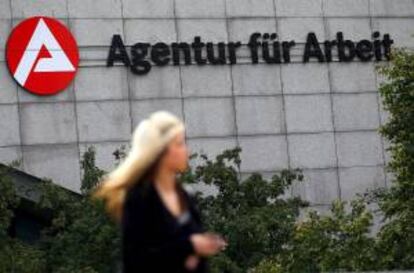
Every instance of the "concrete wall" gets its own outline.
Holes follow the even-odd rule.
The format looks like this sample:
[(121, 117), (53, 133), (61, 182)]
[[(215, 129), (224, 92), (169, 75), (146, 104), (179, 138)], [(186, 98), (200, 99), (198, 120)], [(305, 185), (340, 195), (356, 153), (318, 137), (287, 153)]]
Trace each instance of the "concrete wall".
[[(193, 151), (203, 151), (213, 155), (226, 148), (242, 145), (242, 169), (245, 174), (256, 170), (270, 176), (274, 171), (290, 166), (304, 168), (307, 183), (292, 188), (292, 192), (301, 195), (322, 208), (334, 198), (348, 199), (355, 193), (371, 187), (383, 186), (390, 182), (383, 168), (388, 158), (384, 150), (386, 143), (375, 130), (386, 120), (386, 114), (381, 107), (377, 89), (381, 80), (374, 70), (374, 62), (330, 63), (302, 63), (298, 61), (303, 49), (303, 42), (308, 32), (314, 31), (320, 39), (332, 39), (337, 31), (342, 31), (347, 39), (369, 39), (374, 30), (390, 34), (396, 46), (414, 47), (414, 2), (410, 0), (137, 0), (92, 0), (42, 1), (0, 0), (0, 148), (0, 161), (6, 162), (16, 158), (23, 158), (23, 170), (33, 175), (49, 177), (65, 187), (78, 191), (81, 177), (80, 156), (89, 144), (97, 146), (98, 166), (110, 170), (113, 166), (113, 151), (122, 144), (129, 145), (131, 133), (140, 120), (151, 112), (161, 108), (169, 110), (180, 116), (186, 122), (188, 143)], [(295, 49), (292, 63), (279, 65), (247, 64), (212, 66), (153, 67), (148, 75), (138, 77), (122, 66), (106, 67), (105, 62), (112, 35), (119, 32), (128, 46), (139, 41), (156, 42), (191, 41), (196, 34), (208, 41), (247, 41), (253, 31), (280, 33), (281, 39), (292, 39), (301, 43)], [(23, 19), (35, 15), (43, 15), (57, 17), (70, 28), (78, 43), (81, 57), (80, 68), (74, 81), (67, 90), (53, 97), (37, 97), (19, 88), (9, 75), (4, 58), (4, 47), (11, 28)]]

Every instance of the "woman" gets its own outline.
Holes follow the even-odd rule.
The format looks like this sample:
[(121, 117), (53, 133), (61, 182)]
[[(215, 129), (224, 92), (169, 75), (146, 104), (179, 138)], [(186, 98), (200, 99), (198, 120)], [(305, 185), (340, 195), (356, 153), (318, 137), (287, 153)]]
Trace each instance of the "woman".
[(131, 150), (125, 160), (100, 183), (94, 193), (94, 197), (106, 199), (106, 209), (122, 228), (122, 239), (123, 273), (204, 273), (208, 272), (207, 257), (214, 255), (225, 248), (227, 243), (219, 236), (205, 231), (195, 201), (175, 178), (177, 174), (185, 171), (188, 167), (188, 150), (185, 142), (184, 123), (168, 111), (158, 111), (153, 113), (139, 124), (134, 131), (131, 144)]

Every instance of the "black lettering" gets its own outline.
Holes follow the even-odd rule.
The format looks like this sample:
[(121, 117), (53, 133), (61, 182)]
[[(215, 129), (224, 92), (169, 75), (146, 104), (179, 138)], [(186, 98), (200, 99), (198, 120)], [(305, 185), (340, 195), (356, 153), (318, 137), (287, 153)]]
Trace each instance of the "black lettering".
[(295, 41), (291, 40), (290, 42), (284, 41), (283, 40), (282, 45), (283, 59), (285, 63), (289, 63), (290, 61), (290, 49), (295, 45)]
[(384, 48), (384, 54), (387, 60), (390, 60), (390, 49), (391, 43), (392, 45), (394, 41), (391, 39), (389, 34), (384, 34), (383, 39), (383, 43), (382, 41)]
[(207, 42), (207, 58), (210, 63), (215, 65), (218, 64), (226, 64), (225, 47), (225, 43), (222, 42), (218, 43), (217, 48), (218, 46), (218, 57), (215, 57), (214, 51), (214, 47), (213, 43), (209, 42), (208, 44)]
[(169, 63), (170, 59), (168, 56), (170, 55), (170, 49), (167, 44), (160, 42), (153, 45), (151, 52), (151, 58), (153, 62), (157, 65), (162, 66), (166, 65)]
[(338, 44), (337, 43), (335, 40), (333, 41), (326, 40), (324, 43), (325, 60), (328, 62), (331, 62), (332, 60), (332, 47)]
[(207, 60), (202, 58), (202, 49), (205, 45), (205, 43), (202, 43), (201, 40), (200, 36), (196, 36), (195, 38), (194, 36), (194, 41), (192, 44), (192, 46), (194, 50), (194, 58), (196, 63), (200, 65), (206, 64)]
[(241, 42), (235, 42), (237, 43), (231, 42), (227, 44), (229, 45), (228, 46), (229, 58), (230, 64), (235, 64), (237, 63), (236, 50), (238, 48), (241, 46)]
[(258, 48), (260, 44), (257, 40), (261, 35), (259, 32), (256, 32), (250, 35), (249, 43), (247, 44), (250, 49), (251, 53), (251, 59), (253, 64), (257, 64), (258, 62)]
[(127, 53), (125, 46), (121, 37), (119, 34), (114, 34), (116, 35), (113, 35), (111, 44), (107, 60), (107, 65), (108, 67), (113, 66), (114, 62), (117, 61), (121, 61), (125, 66), (129, 67), (130, 65), (130, 60)]
[(270, 35), (266, 33), (263, 37), (264, 37), (266, 40), (268, 36), (272, 42), (273, 56), (270, 56), (269, 42), (263, 42), (262, 51), (263, 51), (262, 55), (265, 62), (271, 64), (275, 63), (279, 63), (281, 62), (280, 49), (280, 45), (279, 41), (272, 41), (277, 38), (277, 34), (273, 33)]
[[(352, 61), (355, 56), (355, 47), (354, 43), (350, 40), (346, 40), (344, 41), (342, 32), (337, 32), (338, 52), (339, 61), (342, 62), (348, 62)], [(345, 53), (346, 49), (348, 49), (348, 55)]]
[(361, 61), (366, 62), (372, 59), (373, 55), (372, 48), (373, 50), (373, 44), (368, 40), (361, 40), (361, 41), (357, 43), (356, 49), (356, 53), (358, 57)]
[(140, 75), (147, 74), (151, 69), (151, 65), (148, 61), (144, 60), (147, 55), (150, 44), (148, 43), (135, 43), (131, 48), (132, 62), (131, 71), (135, 74)]
[(376, 61), (380, 61), (382, 60), (382, 56), (381, 45), (382, 44), (381, 40), (379, 40), (380, 33), (377, 31), (375, 31), (372, 35), (372, 36), (374, 39), (374, 52)]
[(179, 65), (180, 63), (180, 50), (183, 52), (184, 56), (185, 64), (187, 65), (191, 64), (191, 53), (190, 46), (188, 43), (182, 42), (180, 43), (173, 43), (171, 44), (173, 53), (173, 64), (175, 65)]
[(324, 56), (319, 44), (318, 40), (315, 34), (316, 33), (311, 32), (309, 33), (308, 33), (306, 42), (305, 46), (305, 50), (303, 58), (303, 62), (308, 62), (310, 57), (315, 57), (317, 58), (319, 62), (324, 62)]

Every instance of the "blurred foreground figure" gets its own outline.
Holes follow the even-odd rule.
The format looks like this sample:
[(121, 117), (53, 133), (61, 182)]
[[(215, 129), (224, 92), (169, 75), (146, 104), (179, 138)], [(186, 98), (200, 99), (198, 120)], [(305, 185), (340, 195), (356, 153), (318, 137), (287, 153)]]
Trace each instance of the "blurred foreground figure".
[(121, 162), (117, 168), (108, 174), (97, 187), (93, 195), (96, 198), (104, 198), (108, 213), (119, 223), (122, 230), (123, 273), (205, 273), (209, 272), (207, 260), (208, 256), (214, 255), (225, 248), (227, 244), (219, 235), (208, 232), (204, 230), (194, 199), (189, 195), (176, 178), (177, 174), (185, 171), (188, 167), (189, 154), (185, 139), (185, 128), (183, 122), (170, 112), (161, 110), (153, 113), (147, 118), (141, 121), (135, 129), (131, 143), (131, 150), (125, 160)]

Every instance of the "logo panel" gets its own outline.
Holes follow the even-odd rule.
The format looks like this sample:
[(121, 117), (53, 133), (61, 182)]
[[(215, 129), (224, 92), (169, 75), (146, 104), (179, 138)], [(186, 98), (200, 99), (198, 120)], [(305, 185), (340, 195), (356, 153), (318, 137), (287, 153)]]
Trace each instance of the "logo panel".
[(61, 91), (67, 87), (73, 79), (76, 73), (79, 61), (78, 47), (74, 38), (68, 29), (61, 23), (57, 20), (49, 17), (37, 16), (25, 20), (15, 27), (10, 36), (7, 42), (6, 57), (8, 67), (11, 74), (18, 83), (25, 89), (33, 94), (42, 95), (52, 95)]

